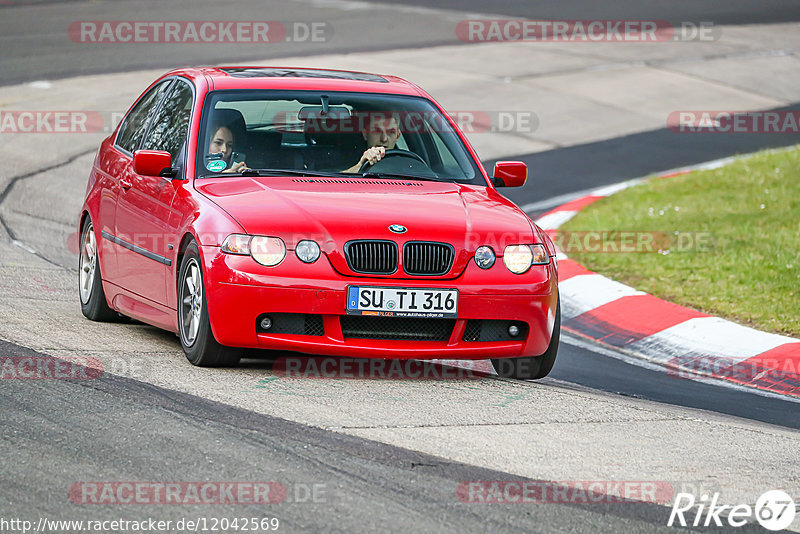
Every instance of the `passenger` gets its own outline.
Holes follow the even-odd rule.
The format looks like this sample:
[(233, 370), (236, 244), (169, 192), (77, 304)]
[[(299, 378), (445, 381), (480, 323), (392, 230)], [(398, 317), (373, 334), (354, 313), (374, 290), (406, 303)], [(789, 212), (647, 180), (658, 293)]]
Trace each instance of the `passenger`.
[(244, 161), (235, 162), (231, 164), (235, 139), (231, 128), (226, 125), (215, 125), (213, 134), (211, 136), (208, 151), (209, 154), (222, 154), (222, 159), (226, 164), (226, 168), (220, 172), (231, 173), (242, 172), (248, 168)]
[(363, 153), (358, 162), (354, 165), (341, 172), (348, 173), (357, 173), (364, 164), (368, 162), (373, 165), (382, 159), (385, 155), (386, 150), (394, 149), (401, 134), (399, 126), (399, 122), (396, 116), (382, 113), (373, 113), (368, 113), (369, 119), (369, 125), (361, 132), (368, 148)]

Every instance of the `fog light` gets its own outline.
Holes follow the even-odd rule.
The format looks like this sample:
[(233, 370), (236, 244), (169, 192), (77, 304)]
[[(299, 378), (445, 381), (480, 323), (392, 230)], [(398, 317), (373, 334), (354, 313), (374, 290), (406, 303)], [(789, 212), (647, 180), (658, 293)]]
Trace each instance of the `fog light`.
[(296, 247), (296, 255), (303, 263), (314, 263), (320, 256), (320, 247), (315, 241), (309, 240), (303, 240), (298, 243)]
[(480, 268), (485, 269), (489, 269), (494, 265), (496, 258), (495, 254), (492, 248), (488, 246), (481, 246), (476, 250), (474, 258), (476, 263)]
[(511, 337), (516, 337), (519, 335), (520, 331), (519, 327), (515, 325), (510, 325), (508, 328), (508, 332)]
[(265, 330), (269, 330), (271, 328), (272, 324), (272, 320), (269, 316), (265, 316), (265, 317), (261, 319), (260, 324), (261, 329)]

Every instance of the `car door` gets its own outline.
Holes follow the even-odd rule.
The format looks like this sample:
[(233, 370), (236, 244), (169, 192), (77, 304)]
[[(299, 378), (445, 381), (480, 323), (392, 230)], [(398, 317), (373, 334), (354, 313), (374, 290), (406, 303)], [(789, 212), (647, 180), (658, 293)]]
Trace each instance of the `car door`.
[[(116, 236), (125, 243), (118, 256), (119, 283), (125, 289), (149, 300), (165, 306), (168, 274), (171, 266), (175, 237), (169, 226), (173, 200), (181, 181), (174, 182), (170, 177), (138, 175), (131, 165), (117, 202), (116, 213)], [(186, 81), (177, 78), (153, 115), (139, 148), (147, 150), (161, 150), (169, 152), (174, 166), (178, 163), (187, 138), (193, 100), (192, 86)]]
[(115, 242), (116, 225), (115, 221), (117, 204), (123, 185), (128, 182), (132, 166), (132, 155), (141, 143), (153, 112), (174, 80), (168, 79), (156, 84), (142, 95), (123, 120), (119, 128), (112, 148), (106, 151), (98, 162), (98, 176), (100, 191), (100, 197), (97, 218), (94, 226), (101, 232), (102, 250), (100, 256), (103, 278), (118, 285), (118, 267), (117, 254), (122, 250)]

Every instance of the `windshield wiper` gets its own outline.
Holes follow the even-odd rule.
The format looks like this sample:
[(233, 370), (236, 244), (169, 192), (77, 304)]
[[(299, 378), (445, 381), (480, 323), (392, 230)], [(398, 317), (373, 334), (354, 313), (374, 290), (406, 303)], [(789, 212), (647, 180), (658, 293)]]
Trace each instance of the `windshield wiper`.
[(292, 176), (329, 177), (334, 177), (339, 178), (352, 175), (345, 173), (328, 172), (309, 170), (287, 169), (248, 169), (237, 174), (241, 174), (241, 176), (283, 176), (287, 175)]
[(360, 176), (364, 178), (396, 178), (412, 180), (425, 181), (446, 182), (450, 182), (450, 180), (442, 179), (435, 177), (427, 176), (411, 175), (398, 173), (376, 172), (366, 172), (360, 175)]
[[(375, 179), (390, 178), (403, 179), (421, 181), (450, 182), (451, 180), (436, 178), (438, 177), (412, 175), (399, 173), (373, 172), (367, 172), (362, 174), (338, 172), (330, 172), (296, 169), (247, 169), (239, 173), (231, 173), (226, 175), (229, 176), (292, 176), (315, 177), (340, 178), (349, 178), (353, 179), (364, 178), (371, 178)], [(216, 174), (208, 176), (226, 176), (222, 174)]]

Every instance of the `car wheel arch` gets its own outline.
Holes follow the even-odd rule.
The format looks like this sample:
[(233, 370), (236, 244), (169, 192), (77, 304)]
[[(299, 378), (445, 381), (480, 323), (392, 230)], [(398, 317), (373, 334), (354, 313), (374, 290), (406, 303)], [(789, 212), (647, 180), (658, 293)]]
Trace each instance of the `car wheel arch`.
[[(96, 218), (92, 216), (88, 208), (83, 208), (80, 216), (78, 228), (77, 237), (78, 255), (80, 255), (81, 239), (81, 234), (85, 224), (87, 220), (92, 221), (93, 225), (96, 221)], [(98, 257), (100, 256), (100, 252), (99, 252), (102, 247), (100, 246), (100, 242), (98, 239)], [(97, 230), (95, 226), (95, 233)]]
[[(180, 266), (187, 247), (193, 241), (198, 244), (198, 248), (200, 248), (200, 242), (192, 231), (186, 231), (182, 237), (178, 249), (174, 264), (175, 266), (174, 275), (176, 286), (176, 290), (179, 282), (180, 272)], [(200, 251), (202, 257), (202, 250), (201, 252)]]
[(83, 209), (80, 216), (79, 223), (79, 228), (83, 228), (83, 226), (87, 218), (90, 217), (89, 211), (87, 209)]

